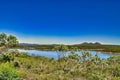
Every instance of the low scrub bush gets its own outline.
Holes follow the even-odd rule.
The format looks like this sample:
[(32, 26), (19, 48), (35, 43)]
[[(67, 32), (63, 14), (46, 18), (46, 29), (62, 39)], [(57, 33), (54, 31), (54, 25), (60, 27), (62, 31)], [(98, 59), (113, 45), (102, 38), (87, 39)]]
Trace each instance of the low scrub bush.
[(19, 75), (15, 69), (11, 64), (7, 62), (8, 63), (2, 63), (0, 66), (0, 80), (19, 80)]

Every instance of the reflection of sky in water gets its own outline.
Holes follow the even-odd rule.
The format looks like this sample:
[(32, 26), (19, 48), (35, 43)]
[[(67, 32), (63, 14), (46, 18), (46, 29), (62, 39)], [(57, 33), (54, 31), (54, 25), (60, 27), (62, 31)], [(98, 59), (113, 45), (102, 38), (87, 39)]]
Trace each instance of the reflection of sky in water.
[[(43, 56), (51, 58), (53, 58), (57, 59), (58, 57), (56, 52), (54, 51), (46, 51), (32, 50), (27, 50), (17, 49), (21, 52), (26, 52), (30, 54), (31, 55), (39, 56)], [(105, 58), (106, 59), (110, 57), (111, 56), (120, 55), (118, 54), (106, 54), (103, 52), (89, 51), (93, 56), (97, 54), (99, 54), (97, 55), (101, 58)], [(81, 52), (75, 52), (81, 56), (82, 55)], [(69, 52), (68, 51), (68, 53), (69, 53)]]

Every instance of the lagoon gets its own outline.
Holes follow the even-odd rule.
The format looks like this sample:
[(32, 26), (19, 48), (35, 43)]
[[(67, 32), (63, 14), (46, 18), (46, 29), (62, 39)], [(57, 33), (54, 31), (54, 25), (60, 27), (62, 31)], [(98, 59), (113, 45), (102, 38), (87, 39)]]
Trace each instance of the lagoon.
[[(28, 50), (20, 49), (16, 49), (21, 52), (25, 52), (29, 54), (29, 55), (36, 56), (43, 56), (51, 58), (58, 59), (58, 56), (56, 52), (54, 51), (47, 51), (33, 50)], [(104, 58), (106, 59), (113, 56), (118, 56), (119, 55), (120, 57), (120, 54), (114, 54), (102, 52), (96, 51), (89, 51), (93, 56), (97, 54), (101, 59)], [(81, 56), (82, 55), (82, 51), (75, 52), (77, 53), (77, 54)], [(68, 56), (70, 53), (71, 52), (67, 52)]]

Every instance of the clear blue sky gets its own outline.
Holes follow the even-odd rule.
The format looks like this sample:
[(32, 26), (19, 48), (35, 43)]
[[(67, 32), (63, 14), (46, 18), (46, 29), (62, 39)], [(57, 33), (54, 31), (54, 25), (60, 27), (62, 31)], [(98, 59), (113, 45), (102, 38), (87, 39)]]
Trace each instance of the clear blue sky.
[[(120, 1), (118, 0), (1, 0), (0, 3), (0, 31), (2, 32), (4, 31), (10, 33), (8, 32), (15, 33), (19, 37), (21, 42), (30, 42), (34, 43), (37, 39), (37, 43), (44, 43), (42, 44), (49, 43), (57, 43), (61, 42), (64, 43), (68, 43), (68, 39), (70, 44), (71, 43), (78, 43), (86, 41), (96, 41), (106, 43), (116, 44), (120, 44)], [(29, 38), (31, 41), (27, 41)], [(34, 36), (34, 40), (31, 40), (33, 38)]]

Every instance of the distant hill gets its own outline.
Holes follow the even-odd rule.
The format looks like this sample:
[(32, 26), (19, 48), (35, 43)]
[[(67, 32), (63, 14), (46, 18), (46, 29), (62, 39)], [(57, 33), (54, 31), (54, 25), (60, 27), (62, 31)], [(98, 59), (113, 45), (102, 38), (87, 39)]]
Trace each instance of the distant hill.
[(34, 47), (35, 46), (54, 46), (58, 44), (37, 44), (25, 43), (20, 43), (20, 46), (29, 46), (27, 47), (32, 46)]
[(92, 43), (85, 42), (79, 45), (102, 45), (102, 44), (98, 42)]
[(25, 43), (20, 43), (20, 46), (41, 46), (39, 44), (35, 44)]

